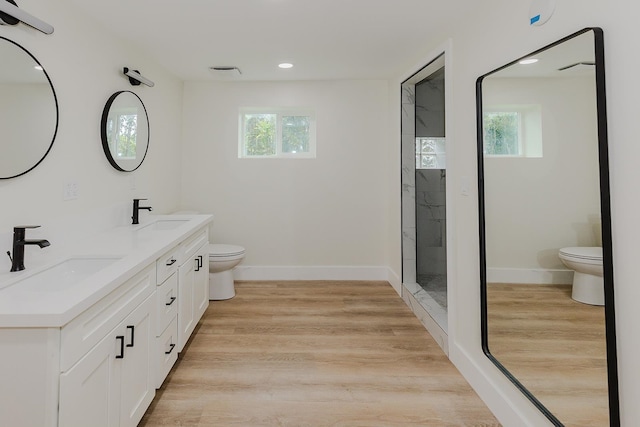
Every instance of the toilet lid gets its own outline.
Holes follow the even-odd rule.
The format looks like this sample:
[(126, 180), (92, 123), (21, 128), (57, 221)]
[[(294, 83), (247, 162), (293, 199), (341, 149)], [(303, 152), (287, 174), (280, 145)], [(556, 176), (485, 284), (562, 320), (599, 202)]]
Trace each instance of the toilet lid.
[(245, 253), (245, 248), (236, 245), (222, 244), (209, 244), (209, 257), (220, 257), (236, 255), (240, 255)]
[(602, 260), (602, 247), (568, 247), (566, 248), (562, 248), (559, 252), (564, 255), (576, 258), (594, 260)]

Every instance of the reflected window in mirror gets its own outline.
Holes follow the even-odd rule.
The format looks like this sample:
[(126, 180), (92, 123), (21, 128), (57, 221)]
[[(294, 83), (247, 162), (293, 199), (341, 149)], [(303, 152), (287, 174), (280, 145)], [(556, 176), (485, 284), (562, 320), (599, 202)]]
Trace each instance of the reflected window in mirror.
[(518, 105), (485, 105), (483, 112), (483, 131), (484, 146), (483, 151), (485, 156), (520, 157), (542, 157), (542, 138), (541, 105), (531, 105), (522, 104)]
[[(482, 347), (488, 358), (554, 425), (619, 426), (613, 286), (613, 273), (604, 69), (604, 47), (602, 29), (588, 28), (532, 53), (539, 61), (524, 67), (516, 60), (481, 77), (477, 80), (478, 170), (480, 244)], [(592, 248), (602, 253), (599, 260), (585, 255), (580, 263), (592, 265), (593, 277), (588, 283), (604, 295), (604, 306), (583, 302), (574, 293), (577, 283), (585, 283), (577, 269), (571, 269), (560, 253), (595, 253)]]

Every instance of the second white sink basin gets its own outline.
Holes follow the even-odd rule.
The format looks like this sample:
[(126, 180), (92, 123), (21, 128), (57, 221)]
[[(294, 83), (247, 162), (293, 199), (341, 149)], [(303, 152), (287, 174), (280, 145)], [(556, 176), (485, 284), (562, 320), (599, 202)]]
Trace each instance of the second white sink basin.
[(188, 220), (177, 220), (179, 219), (173, 220), (168, 219), (166, 220), (157, 220), (136, 230), (136, 232), (147, 231), (157, 231), (172, 230), (188, 222)]
[(121, 258), (113, 257), (98, 257), (88, 258), (71, 258), (35, 274), (18, 281), (12, 286), (18, 286), (25, 290), (52, 292), (63, 290), (71, 287), (112, 264)]

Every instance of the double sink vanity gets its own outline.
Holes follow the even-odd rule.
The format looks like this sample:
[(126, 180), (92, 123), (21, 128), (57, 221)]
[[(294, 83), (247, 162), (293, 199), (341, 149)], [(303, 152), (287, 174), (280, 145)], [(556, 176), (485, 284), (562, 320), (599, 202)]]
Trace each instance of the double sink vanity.
[(0, 273), (0, 404), (0, 425), (23, 426), (136, 426), (141, 419), (207, 307), (209, 302), (208, 249), (208, 227), (214, 218), (210, 215), (168, 215), (154, 217), (144, 224), (118, 227), (91, 236), (58, 253), (54, 259), (38, 267), (29, 268), (29, 253), (26, 257), (24, 271)]

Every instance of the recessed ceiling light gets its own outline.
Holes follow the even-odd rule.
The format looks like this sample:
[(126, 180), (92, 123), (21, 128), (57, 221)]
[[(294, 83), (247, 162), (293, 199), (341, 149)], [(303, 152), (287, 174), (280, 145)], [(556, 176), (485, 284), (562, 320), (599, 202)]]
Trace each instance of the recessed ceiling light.
[(529, 59), (524, 59), (520, 61), (519, 60), (519, 64), (526, 65), (532, 64), (538, 62), (538, 59), (534, 58), (527, 58)]
[(293, 67), (293, 64), (289, 63), (281, 63), (277, 66), (280, 68), (284, 69), (288, 69)]
[(39, 65), (35, 65), (37, 66), (34, 66), (34, 69), (41, 71), (43, 71), (43, 67)]

